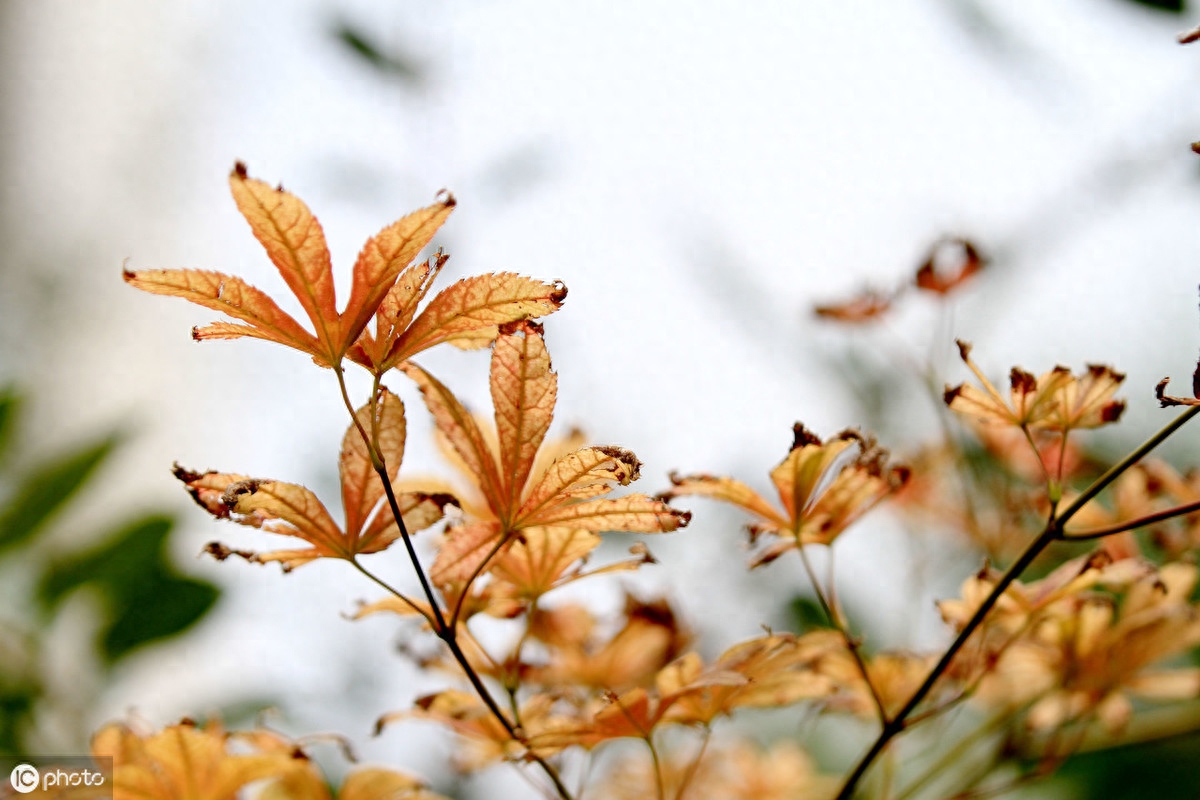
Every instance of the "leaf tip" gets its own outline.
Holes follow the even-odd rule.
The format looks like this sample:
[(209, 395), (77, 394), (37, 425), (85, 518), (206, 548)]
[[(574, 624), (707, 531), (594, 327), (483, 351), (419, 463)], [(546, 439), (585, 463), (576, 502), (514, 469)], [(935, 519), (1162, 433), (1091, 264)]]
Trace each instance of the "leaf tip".
[(435, 200), (447, 208), (454, 208), (458, 204), (454, 194), (447, 189), (443, 188), (435, 195)]
[(236, 161), (233, 169), (229, 177), (244, 180), (248, 178), (248, 170), (246, 164), (240, 160)]
[(553, 290), (549, 298), (557, 305), (561, 305), (565, 300), (568, 293), (568, 290), (565, 284), (560, 280), (555, 280), (552, 284)]

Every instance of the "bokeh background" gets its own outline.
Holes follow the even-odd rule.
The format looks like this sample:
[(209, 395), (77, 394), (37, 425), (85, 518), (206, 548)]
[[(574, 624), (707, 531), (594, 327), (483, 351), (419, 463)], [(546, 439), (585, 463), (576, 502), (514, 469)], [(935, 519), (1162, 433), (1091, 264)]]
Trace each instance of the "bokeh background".
[[(1200, 258), (1200, 163), (1187, 145), (1200, 135), (1198, 54), (1173, 40), (1198, 20), (1183, 4), (1096, 0), (1033, 4), (972, 0), (648, 4), (487, 0), (440, 3), (221, 0), (176, 3), (3, 0), (0, 12), (0, 378), (22, 397), (4, 489), (10, 498), (37, 466), (118, 431), (120, 444), (26, 545), (0, 552), (0, 594), (37, 652), (43, 692), (25, 741), (54, 752), (80, 747), (96, 723), (133, 714), (160, 726), (185, 714), (245, 715), (275, 707), (273, 724), (297, 734), (331, 730), (350, 736), (362, 756), (442, 775), (449, 739), (419, 725), (368, 738), (374, 717), (442, 684), (395, 653), (406, 636), (393, 621), (343, 619), (373, 590), (337, 564), (314, 564), (293, 574), (196, 558), (203, 542), (246, 535), (195, 510), (169, 472), (173, 462), (297, 481), (336, 497), (336, 454), (345, 423), (335, 383), (302, 356), (256, 341), (194, 345), (188, 330), (214, 317), (185, 303), (136, 293), (120, 281), (120, 268), (204, 267), (236, 273), (278, 297), (283, 286), (229, 199), (225, 179), (235, 160), (302, 196), (323, 222), (343, 287), (360, 243), (385, 224), (451, 188), (460, 205), (436, 241), (450, 252), (449, 276), (504, 269), (566, 282), (571, 296), (546, 329), (560, 379), (559, 420), (639, 453), (647, 492), (665, 488), (669, 469), (736, 474), (759, 486), (788, 445), (795, 420), (825, 435), (848, 425), (874, 425), (899, 450), (928, 431), (929, 411), (889, 386), (904, 359), (932, 357), (950, 383), (963, 378), (951, 341), (962, 336), (997, 376), (1018, 363), (1038, 373), (1055, 363), (1108, 362), (1128, 373), (1130, 440), (1158, 426), (1151, 388), (1163, 375), (1188, 376), (1198, 344), (1196, 266)], [(152, 513), (176, 517), (168, 562), (221, 596), (185, 634), (106, 660), (86, 645), (105, 618), (104, 593), (82, 591), (38, 611), (30, 565), (93, 546), (124, 519)], [(653, 546), (664, 565), (631, 586), (673, 596), (710, 652), (786, 614), (778, 600), (802, 586), (800, 571), (774, 567), (766, 586), (728, 568), (742, 558), (737, 516), (706, 506), (688, 531)], [(967, 568), (920, 549), (920, 587), (912, 588), (914, 548), (883, 521), (838, 544), (844, 599), (875, 642), (890, 646), (938, 643), (944, 636), (929, 601), (954, 590)], [(902, 282), (941, 235), (969, 236), (991, 259), (987, 272), (947, 310), (917, 301), (895, 322), (858, 334), (815, 320), (812, 304)], [(450, 352), (425, 362), (479, 408), (487, 407), (485, 356)], [(410, 407), (409, 471), (440, 470), (415, 393), (393, 380)], [(501, 775), (478, 797), (525, 787)], [(1174, 442), (1176, 455), (1196, 448), (1194, 431)]]

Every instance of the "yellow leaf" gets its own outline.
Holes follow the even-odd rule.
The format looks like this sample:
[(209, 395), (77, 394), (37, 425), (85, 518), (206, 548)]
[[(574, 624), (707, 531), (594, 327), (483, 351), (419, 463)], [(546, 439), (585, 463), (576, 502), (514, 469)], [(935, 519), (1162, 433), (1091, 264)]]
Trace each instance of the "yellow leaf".
[(400, 274), (429, 242), (455, 207), (455, 198), (447, 193), (442, 201), (407, 215), (381, 231), (367, 242), (361, 251), (354, 267), (351, 295), (341, 319), (341, 352), (350, 347), (362, 332)]
[(710, 498), (733, 504), (778, 526), (786, 528), (788, 524), (787, 519), (779, 514), (760, 494), (746, 484), (733, 478), (703, 474), (682, 476), (672, 473), (670, 477), (672, 487), (662, 496), (671, 497), (690, 495)]
[(810, 500), (828, 470), (843, 452), (861, 441), (861, 437), (852, 431), (845, 431), (834, 440), (826, 444), (814, 436), (803, 437), (807, 433), (801, 426), (797, 444), (783, 461), (770, 474), (788, 517), (795, 520), (808, 505)]
[(391, 769), (366, 767), (355, 770), (346, 777), (337, 796), (339, 800), (445, 800), (444, 796), (428, 790), (423, 781), (414, 776)]
[(339, 323), (330, 257), (321, 226), (304, 203), (281, 187), (273, 188), (260, 180), (248, 178), (245, 165), (239, 163), (230, 176), (230, 186), (236, 205), (267, 252), (269, 257), (305, 310), (315, 327), (317, 337), (331, 361), (336, 361), (339, 355), (338, 327)]
[(201, 728), (187, 721), (142, 737), (124, 725), (110, 725), (98, 732), (92, 742), (93, 755), (113, 757), (114, 761), (113, 800), (228, 800), (249, 784), (266, 779), (283, 777), (294, 771), (307, 769), (308, 761), (302, 754), (274, 752), (265, 753), (233, 754), (227, 751), (227, 735), (218, 723), (211, 723)]
[(640, 463), (631, 451), (612, 446), (596, 446), (575, 451), (559, 458), (550, 465), (528, 493), (518, 515), (519, 520), (532, 517), (549, 504), (589, 499), (610, 492), (613, 483), (624, 486), (639, 477)]
[(495, 577), (512, 585), (520, 596), (536, 598), (553, 588), (571, 566), (584, 559), (598, 546), (601, 540), (595, 533), (585, 530), (561, 528), (528, 528), (521, 531), (522, 539), (515, 542), (497, 558), (491, 572)]

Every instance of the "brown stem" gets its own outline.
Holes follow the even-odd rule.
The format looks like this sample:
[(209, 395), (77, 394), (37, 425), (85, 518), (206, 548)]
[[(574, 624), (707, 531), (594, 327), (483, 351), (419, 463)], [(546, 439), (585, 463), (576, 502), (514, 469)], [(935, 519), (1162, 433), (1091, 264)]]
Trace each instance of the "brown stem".
[(836, 800), (851, 800), (859, 782), (874, 761), (892, 740), (910, 724), (909, 718), (943, 675), (955, 657), (1013, 581), (1017, 579), (1049, 544), (1063, 538), (1063, 525), (1108, 485), (1200, 412), (1200, 406), (1190, 407), (1101, 475), (1062, 512), (1051, 516), (1042, 532), (1033, 540), (1006, 571), (956, 637), (923, 682), (896, 715), (886, 722), (874, 742), (847, 777)]
[(1177, 517), (1200, 511), (1200, 500), (1110, 525), (1076, 531), (1064, 531), (1063, 536), (1064, 541), (1082, 541), (1098, 539), (1149, 525)]
[[(527, 756), (539, 765), (552, 783), (561, 800), (572, 800), (572, 796), (553, 766), (530, 748), (524, 735), (503, 712), (466, 656), (457, 640), (457, 630), (448, 624), (415, 550), (412, 540), (403, 519), (385, 461), (377, 445), (377, 439), (368, 434), (358, 420), (346, 389), (343, 370), (335, 368), (344, 402), (369, 452), (373, 466), (382, 483), (390, 510), (393, 515), (408, 555), (431, 609), (434, 632), (448, 648), (480, 699), (513, 740), (525, 745)], [(384, 588), (402, 599), (406, 598), (369, 572), (356, 561), (351, 561), (358, 569)], [(378, 395), (379, 383), (377, 378), (372, 393), (372, 409)]]

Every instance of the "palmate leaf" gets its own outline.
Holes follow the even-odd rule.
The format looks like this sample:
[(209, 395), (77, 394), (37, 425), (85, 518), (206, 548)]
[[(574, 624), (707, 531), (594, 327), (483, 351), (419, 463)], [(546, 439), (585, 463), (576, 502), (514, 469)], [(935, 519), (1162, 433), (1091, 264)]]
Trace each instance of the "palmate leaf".
[[(250, 478), (244, 475), (212, 472), (198, 473), (177, 467), (175, 473), (198, 503), (216, 517), (305, 540), (312, 547), (259, 553), (234, 550), (218, 544), (209, 545), (208, 551), (220, 559), (236, 554), (260, 563), (278, 561), (286, 571), (321, 557), (348, 559), (386, 549), (401, 535), (389, 505), (383, 501), (384, 487), (373, 466), (358, 426), (376, 441), (387, 466), (388, 481), (396, 479), (403, 456), (405, 436), (405, 419), (402, 401), (383, 387), (374, 403), (359, 408), (344, 437), (339, 464), (345, 520), (340, 527), (317, 496), (308, 488), (287, 482)], [(414, 532), (428, 528), (441, 519), (446, 506), (457, 502), (449, 494), (432, 492), (404, 492), (395, 498), (407, 530)]]
[(309, 353), (319, 365), (335, 367), (359, 337), (400, 274), (432, 238), (456, 204), (450, 195), (389, 225), (366, 243), (355, 264), (350, 298), (344, 313), (338, 314), (329, 250), (319, 222), (302, 201), (282, 189), (248, 177), (244, 164), (238, 163), (230, 176), (230, 187), (237, 207), (307, 315), (315, 334), (305, 329), (267, 295), (239, 278), (213, 271), (187, 269), (124, 271), (125, 282), (148, 292), (179, 297), (226, 314), (241, 322), (218, 322), (194, 330), (196, 340), (250, 336), (272, 341)]
[[(735, 479), (702, 474), (687, 476), (671, 475), (672, 487), (660, 496), (665, 499), (688, 495), (709, 497), (736, 505), (756, 517), (750, 528), (752, 542), (760, 535), (769, 533), (774, 539), (752, 557), (751, 566), (756, 568), (803, 544), (829, 544), (863, 514), (907, 482), (910, 473), (907, 467), (888, 466), (886, 452), (857, 432), (848, 429), (826, 443), (797, 422), (793, 430), (793, 445), (787, 456), (770, 473), (782, 507), (782, 512), (749, 486)], [(858, 449), (853, 458), (847, 457), (852, 448)]]
[[(672, 531), (686, 524), (689, 515), (643, 494), (614, 499), (602, 498), (615, 484), (624, 485), (637, 478), (640, 464), (632, 453), (619, 447), (590, 447), (562, 455), (547, 466), (542, 447), (553, 416), (557, 385), (539, 324), (524, 320), (503, 325), (493, 350), (490, 381), (495, 411), (496, 435), (494, 441), (447, 387), (412, 361), (400, 368), (416, 382), (440, 433), (482, 496), (482, 507), (473, 509), (475, 518), (451, 528), (430, 574), (438, 585), (456, 592), (518, 540), (526, 529), (543, 528), (552, 531), (618, 531), (650, 533)], [(544, 472), (534, 475), (535, 464)], [(570, 565), (559, 564), (560, 573)]]

